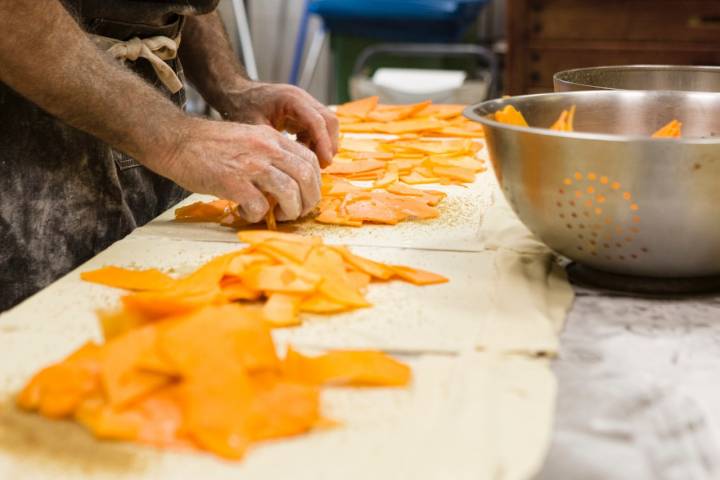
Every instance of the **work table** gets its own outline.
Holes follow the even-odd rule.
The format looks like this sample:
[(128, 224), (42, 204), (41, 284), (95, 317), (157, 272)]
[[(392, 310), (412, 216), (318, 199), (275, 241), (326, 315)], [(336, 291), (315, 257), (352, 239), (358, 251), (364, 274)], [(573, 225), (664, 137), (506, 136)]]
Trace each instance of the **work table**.
[(639, 298), (632, 296), (612, 294), (576, 287), (576, 297), (560, 339), (560, 355), (554, 366), (559, 385), (553, 441), (540, 478), (631, 479), (714, 478), (720, 466), (717, 438), (720, 429), (720, 388), (718, 384), (720, 371), (720, 297), (713, 295), (679, 298)]
[[(202, 453), (161, 452), (129, 444), (97, 441), (71, 422), (55, 422), (16, 411), (11, 397), (35, 371), (58, 359), (88, 339), (101, 337), (94, 310), (117, 302), (120, 291), (80, 281), (79, 272), (108, 265), (157, 267), (180, 275), (212, 257), (242, 247), (231, 230), (210, 224), (179, 224), (172, 221), (172, 210), (141, 228), (0, 318), (0, 478), (206, 478), (424, 478), (528, 478), (539, 470), (539, 478), (703, 478), (718, 461), (713, 437), (720, 427), (718, 365), (720, 301), (715, 297), (686, 300), (646, 300), (575, 287), (576, 297), (558, 344), (557, 337), (573, 295), (545, 248), (537, 243), (505, 207), (491, 171), (467, 188), (451, 186), (441, 218), (426, 222), (406, 222), (393, 227), (371, 226), (358, 229), (302, 223), (297, 231), (322, 235), (326, 242), (348, 244), (358, 255), (426, 269), (448, 276), (450, 284), (423, 288), (397, 283), (371, 287), (369, 295), (373, 308), (327, 318), (313, 318), (300, 328), (274, 331), (275, 342), (307, 349), (350, 348), (379, 348), (399, 356), (413, 368), (414, 380), (411, 389), (332, 389), (323, 395), (323, 408), (343, 425), (338, 429), (267, 443), (253, 449), (242, 462), (226, 462)], [(561, 352), (551, 371), (549, 357)], [(185, 204), (205, 197), (193, 195)]]

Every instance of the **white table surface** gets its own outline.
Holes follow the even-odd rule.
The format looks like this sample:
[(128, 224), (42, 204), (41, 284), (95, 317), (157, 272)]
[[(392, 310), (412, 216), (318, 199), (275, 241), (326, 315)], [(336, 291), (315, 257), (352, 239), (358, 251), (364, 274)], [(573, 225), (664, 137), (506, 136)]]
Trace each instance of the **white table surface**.
[(485, 173), (470, 187), (437, 187), (451, 194), (443, 206), (444, 217), (434, 222), (407, 222), (395, 227), (371, 226), (358, 229), (311, 224), (302, 226), (299, 231), (321, 234), (328, 243), (345, 243), (364, 256), (428, 269), (451, 277), (450, 284), (420, 288), (398, 282), (370, 287), (369, 297), (375, 307), (329, 318), (308, 317), (302, 328), (274, 332), (278, 344), (292, 343), (302, 348), (380, 348), (396, 354), (413, 367), (414, 383), (407, 389), (328, 389), (323, 395), (323, 407), (329, 415), (342, 421), (344, 427), (255, 446), (243, 462), (226, 462), (207, 454), (162, 452), (130, 444), (97, 441), (73, 422), (55, 422), (15, 410), (11, 398), (36, 370), (58, 360), (90, 338), (101, 338), (94, 310), (117, 303), (122, 291), (80, 281), (79, 272), (107, 265), (170, 268), (181, 274), (215, 255), (240, 247), (233, 231), (208, 224), (174, 224), (171, 211), (138, 230), (18, 306), (0, 317), (0, 479), (92, 478), (101, 479), (219, 479), (254, 478), (523, 479), (539, 469), (547, 451), (556, 387), (548, 360), (529, 354), (478, 351), (482, 344), (480, 319), (490, 306), (487, 295), (492, 279), (479, 273), (487, 270), (496, 253), (485, 250), (480, 239), (480, 220), (498, 192), (492, 173)]

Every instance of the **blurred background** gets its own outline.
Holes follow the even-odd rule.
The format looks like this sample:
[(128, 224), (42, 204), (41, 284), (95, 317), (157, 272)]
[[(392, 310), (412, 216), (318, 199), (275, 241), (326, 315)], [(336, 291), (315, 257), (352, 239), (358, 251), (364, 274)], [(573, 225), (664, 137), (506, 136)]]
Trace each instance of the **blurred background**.
[(552, 74), (558, 71), (588, 66), (630, 64), (720, 65), (720, 0), (606, 0), (599, 2), (584, 0), (244, 0), (222, 0), (221, 12), (237, 52), (249, 68), (261, 81), (294, 83), (308, 90), (321, 101), (330, 104), (375, 94), (385, 103), (410, 103), (428, 98), (444, 103), (472, 103), (489, 96), (552, 91)]

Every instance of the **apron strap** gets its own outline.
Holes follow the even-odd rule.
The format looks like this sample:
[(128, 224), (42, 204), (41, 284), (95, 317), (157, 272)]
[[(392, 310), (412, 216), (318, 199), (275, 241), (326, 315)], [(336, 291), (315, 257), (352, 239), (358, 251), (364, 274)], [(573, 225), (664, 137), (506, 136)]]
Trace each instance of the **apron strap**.
[(145, 38), (134, 37), (126, 41), (116, 39), (99, 35), (89, 34), (91, 40), (100, 48), (121, 62), (132, 61), (143, 58), (150, 63), (158, 78), (169, 91), (174, 94), (182, 89), (183, 85), (177, 74), (165, 61), (176, 58), (181, 39), (180, 33), (175, 39), (164, 36), (156, 36)]

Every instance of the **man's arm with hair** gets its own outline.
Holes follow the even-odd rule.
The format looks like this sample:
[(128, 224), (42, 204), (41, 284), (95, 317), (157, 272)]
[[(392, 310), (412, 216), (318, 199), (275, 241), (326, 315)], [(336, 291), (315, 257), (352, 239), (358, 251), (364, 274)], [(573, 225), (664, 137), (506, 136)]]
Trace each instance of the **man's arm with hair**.
[(171, 145), (176, 145), (182, 133), (177, 130), (183, 124), (184, 114), (167, 99), (140, 78), (98, 50), (58, 0), (0, 0), (0, 67), (0, 80), (37, 105), (70, 125), (94, 135), (151, 167), (154, 160), (166, 154)]
[(132, 156), (149, 168), (191, 191), (210, 194), (236, 201), (244, 217), (251, 222), (259, 221), (268, 212), (266, 193), (278, 200), (278, 219), (293, 219), (312, 210), (320, 196), (320, 175), (315, 156), (302, 146), (285, 138), (271, 128), (210, 121), (189, 117), (139, 77), (98, 50), (58, 0), (0, 0), (0, 80), (31, 101), (66, 123), (91, 134)]
[(322, 165), (328, 165), (337, 151), (339, 124), (334, 114), (305, 91), (290, 85), (261, 83), (248, 80), (244, 70), (233, 52), (219, 14), (215, 12), (207, 15), (188, 17), (184, 28), (180, 54), (187, 76), (207, 101), (227, 119), (243, 123), (271, 125), (278, 130), (287, 130), (298, 135), (298, 139), (315, 151)]

